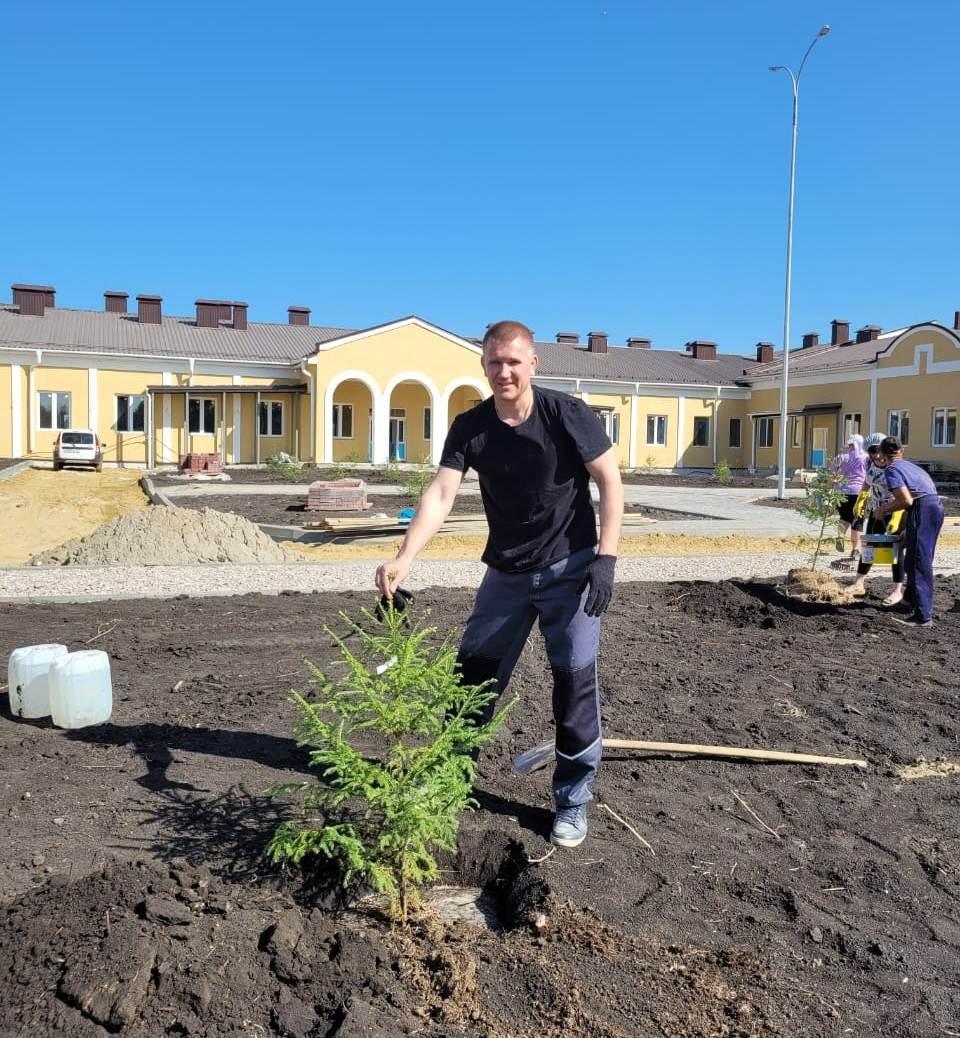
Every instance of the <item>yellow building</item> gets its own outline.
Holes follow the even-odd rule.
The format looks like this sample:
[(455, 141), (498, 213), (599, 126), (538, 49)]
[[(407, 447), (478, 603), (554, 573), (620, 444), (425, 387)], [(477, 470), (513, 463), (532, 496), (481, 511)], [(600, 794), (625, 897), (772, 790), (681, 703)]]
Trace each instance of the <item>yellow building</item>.
[[(489, 393), (481, 370), (479, 340), (453, 333), (414, 316), (358, 331), (312, 324), (306, 307), (289, 307), (286, 323), (247, 322), (247, 303), (200, 299), (191, 317), (164, 316), (160, 296), (140, 295), (132, 312), (125, 293), (106, 292), (101, 311), (58, 308), (53, 287), (15, 285), (11, 304), (0, 305), (0, 458), (48, 458), (61, 428), (92, 428), (101, 440), (106, 464), (141, 465), (173, 464), (189, 452), (219, 453), (227, 464), (254, 464), (281, 450), (306, 461), (438, 462), (449, 423)], [(610, 435), (622, 468), (703, 469), (725, 460), (733, 468), (774, 468), (779, 420), (779, 363), (770, 344), (759, 344), (749, 355), (720, 354), (712, 342), (692, 341), (683, 351), (653, 349), (648, 339), (630, 338), (625, 348), (608, 346), (606, 334), (560, 332), (552, 342), (537, 342), (540, 364), (536, 382), (577, 395), (593, 407)], [(846, 429), (906, 431), (912, 458), (959, 469), (955, 414), (960, 387), (960, 339), (956, 330), (929, 323), (887, 334), (868, 327), (849, 343), (849, 326), (835, 321), (831, 345), (820, 346), (812, 335), (791, 356), (789, 465), (805, 467), (836, 452)]]

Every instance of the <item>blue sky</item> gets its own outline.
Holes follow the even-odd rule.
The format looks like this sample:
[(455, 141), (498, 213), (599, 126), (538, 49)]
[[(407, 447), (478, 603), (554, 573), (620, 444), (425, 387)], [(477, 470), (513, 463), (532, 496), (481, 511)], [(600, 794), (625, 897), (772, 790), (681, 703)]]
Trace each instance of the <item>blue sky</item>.
[(444, 2), (107, 3), (37, 2), (13, 5), (5, 14), (0, 80), (6, 100), (1, 177), (0, 299), (14, 281), (54, 284), (59, 305), (99, 309), (105, 288), (163, 295), (165, 313), (189, 313), (198, 297), (248, 300), (251, 320), (285, 320), (288, 304), (310, 305), (314, 323), (360, 328), (413, 313), (463, 334), (480, 334), (487, 323), (507, 316), (527, 321), (543, 339), (560, 330), (607, 331), (615, 344), (640, 334), (667, 348), (704, 337), (735, 353), (765, 339), (781, 342), (791, 95), (788, 77), (767, 71), (768, 64), (797, 64), (821, 23), (833, 28), (812, 53), (801, 82), (793, 293), (793, 343), (806, 330), (828, 335), (831, 318), (895, 327), (928, 319), (950, 321), (960, 302), (957, 273), (960, 80), (955, 71), (960, 4), (943, 2), (646, 2), (611, 0)]

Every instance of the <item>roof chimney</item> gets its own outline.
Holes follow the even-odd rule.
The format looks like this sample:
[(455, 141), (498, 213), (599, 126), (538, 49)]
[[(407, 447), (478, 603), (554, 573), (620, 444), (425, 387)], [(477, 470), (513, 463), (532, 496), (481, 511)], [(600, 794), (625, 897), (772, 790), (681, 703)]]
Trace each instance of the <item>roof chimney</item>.
[(161, 311), (162, 297), (158, 295), (137, 295), (138, 307), (138, 321), (142, 324), (160, 324), (162, 318)]
[(127, 314), (128, 294), (124, 292), (104, 291), (105, 307), (105, 312), (112, 313)]
[(45, 307), (54, 307), (55, 288), (47, 286), (15, 284), (11, 286), (13, 295), (13, 304), (19, 307), (20, 315), (37, 316), (44, 316)]
[(840, 319), (836, 319), (831, 322), (832, 333), (831, 334), (831, 345), (836, 346), (848, 342), (850, 337), (850, 322)]
[(580, 335), (576, 332), (563, 331), (556, 333), (556, 342), (559, 344), (565, 344), (576, 345), (580, 343)]
[(819, 346), (819, 333), (815, 332), (805, 333), (802, 338), (802, 349), (808, 349)]
[(608, 336), (606, 332), (588, 332), (588, 350), (592, 353), (606, 353)]
[(756, 345), (756, 359), (758, 363), (767, 364), (773, 362), (774, 356), (774, 347), (772, 343), (766, 342), (758, 342)]
[(688, 347), (693, 357), (699, 360), (716, 360), (717, 352), (717, 346), (714, 342), (699, 340), (695, 340), (687, 344)]
[(872, 325), (866, 325), (857, 331), (856, 342), (861, 343), (873, 341), (879, 338), (882, 329), (878, 326)]
[(247, 330), (247, 315), (248, 303), (236, 301), (232, 303), (232, 325), (235, 330)]
[(221, 320), (228, 321), (232, 320), (232, 305), (229, 301), (215, 300), (196, 300), (196, 324), (200, 327), (219, 327)]
[(956, 330), (960, 330), (960, 310), (956, 311), (955, 310), (953, 328)]
[(310, 308), (301, 306), (290, 306), (288, 309), (288, 323), (292, 325), (308, 326), (310, 322)]
[(650, 338), (634, 337), (628, 337), (626, 341), (626, 347), (650, 349), (652, 344)]

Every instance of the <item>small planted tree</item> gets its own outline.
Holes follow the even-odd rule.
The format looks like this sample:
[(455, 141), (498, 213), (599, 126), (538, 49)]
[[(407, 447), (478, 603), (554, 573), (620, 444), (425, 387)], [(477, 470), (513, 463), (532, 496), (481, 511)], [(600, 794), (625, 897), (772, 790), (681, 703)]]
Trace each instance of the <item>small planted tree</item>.
[(403, 483), (403, 496), (408, 500), (418, 505), (424, 491), (433, 479), (435, 475), (431, 470), (421, 470), (410, 471)]
[(729, 463), (724, 458), (714, 464), (713, 476), (721, 486), (728, 486), (732, 481), (731, 471)]
[(811, 570), (815, 570), (821, 551), (827, 525), (835, 521), (845, 495), (841, 488), (842, 476), (836, 469), (829, 467), (818, 467), (814, 476), (806, 485), (806, 495), (800, 506), (800, 513), (813, 524), (820, 524), (812, 554)]
[(281, 451), (268, 456), (265, 460), (267, 466), (280, 474), (282, 478), (290, 482), (297, 482), (301, 477), (304, 464), (285, 452)]
[(309, 748), (310, 763), (323, 773), (317, 781), (275, 786), (270, 792), (299, 795), (302, 817), (281, 824), (267, 847), (272, 861), (298, 863), (313, 853), (338, 862), (345, 884), (361, 879), (388, 898), (392, 914), (403, 922), (419, 900), (420, 886), (439, 877), (435, 854), (440, 849), (454, 850), (460, 813), (476, 805), (470, 795), (475, 776), (475, 755), (497, 732), (509, 707), (496, 712), (488, 722), (481, 723), (481, 713), (497, 694), (488, 686), (461, 685), (456, 665), (456, 653), (447, 640), (436, 649), (427, 644), (436, 629), (407, 623), (406, 615), (388, 607), (381, 622), (365, 610), (363, 626), (344, 617), (357, 641), (354, 650), (335, 634), (341, 674), (333, 675), (310, 664), (312, 693), (292, 696), (296, 709), (294, 732), (299, 744)]

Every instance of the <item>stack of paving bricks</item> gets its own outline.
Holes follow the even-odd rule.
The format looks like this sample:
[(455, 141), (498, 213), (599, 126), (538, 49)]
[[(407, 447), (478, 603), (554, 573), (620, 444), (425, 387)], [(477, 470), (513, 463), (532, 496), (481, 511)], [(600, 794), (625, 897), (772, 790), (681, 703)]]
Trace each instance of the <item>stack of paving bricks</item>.
[(179, 456), (179, 468), (181, 472), (190, 475), (202, 473), (214, 474), (223, 472), (223, 463), (220, 453), (205, 453), (196, 452)]
[(334, 481), (317, 481), (309, 485), (306, 511), (348, 511), (363, 510), (369, 507), (366, 495), (366, 483), (358, 479), (346, 479)]

